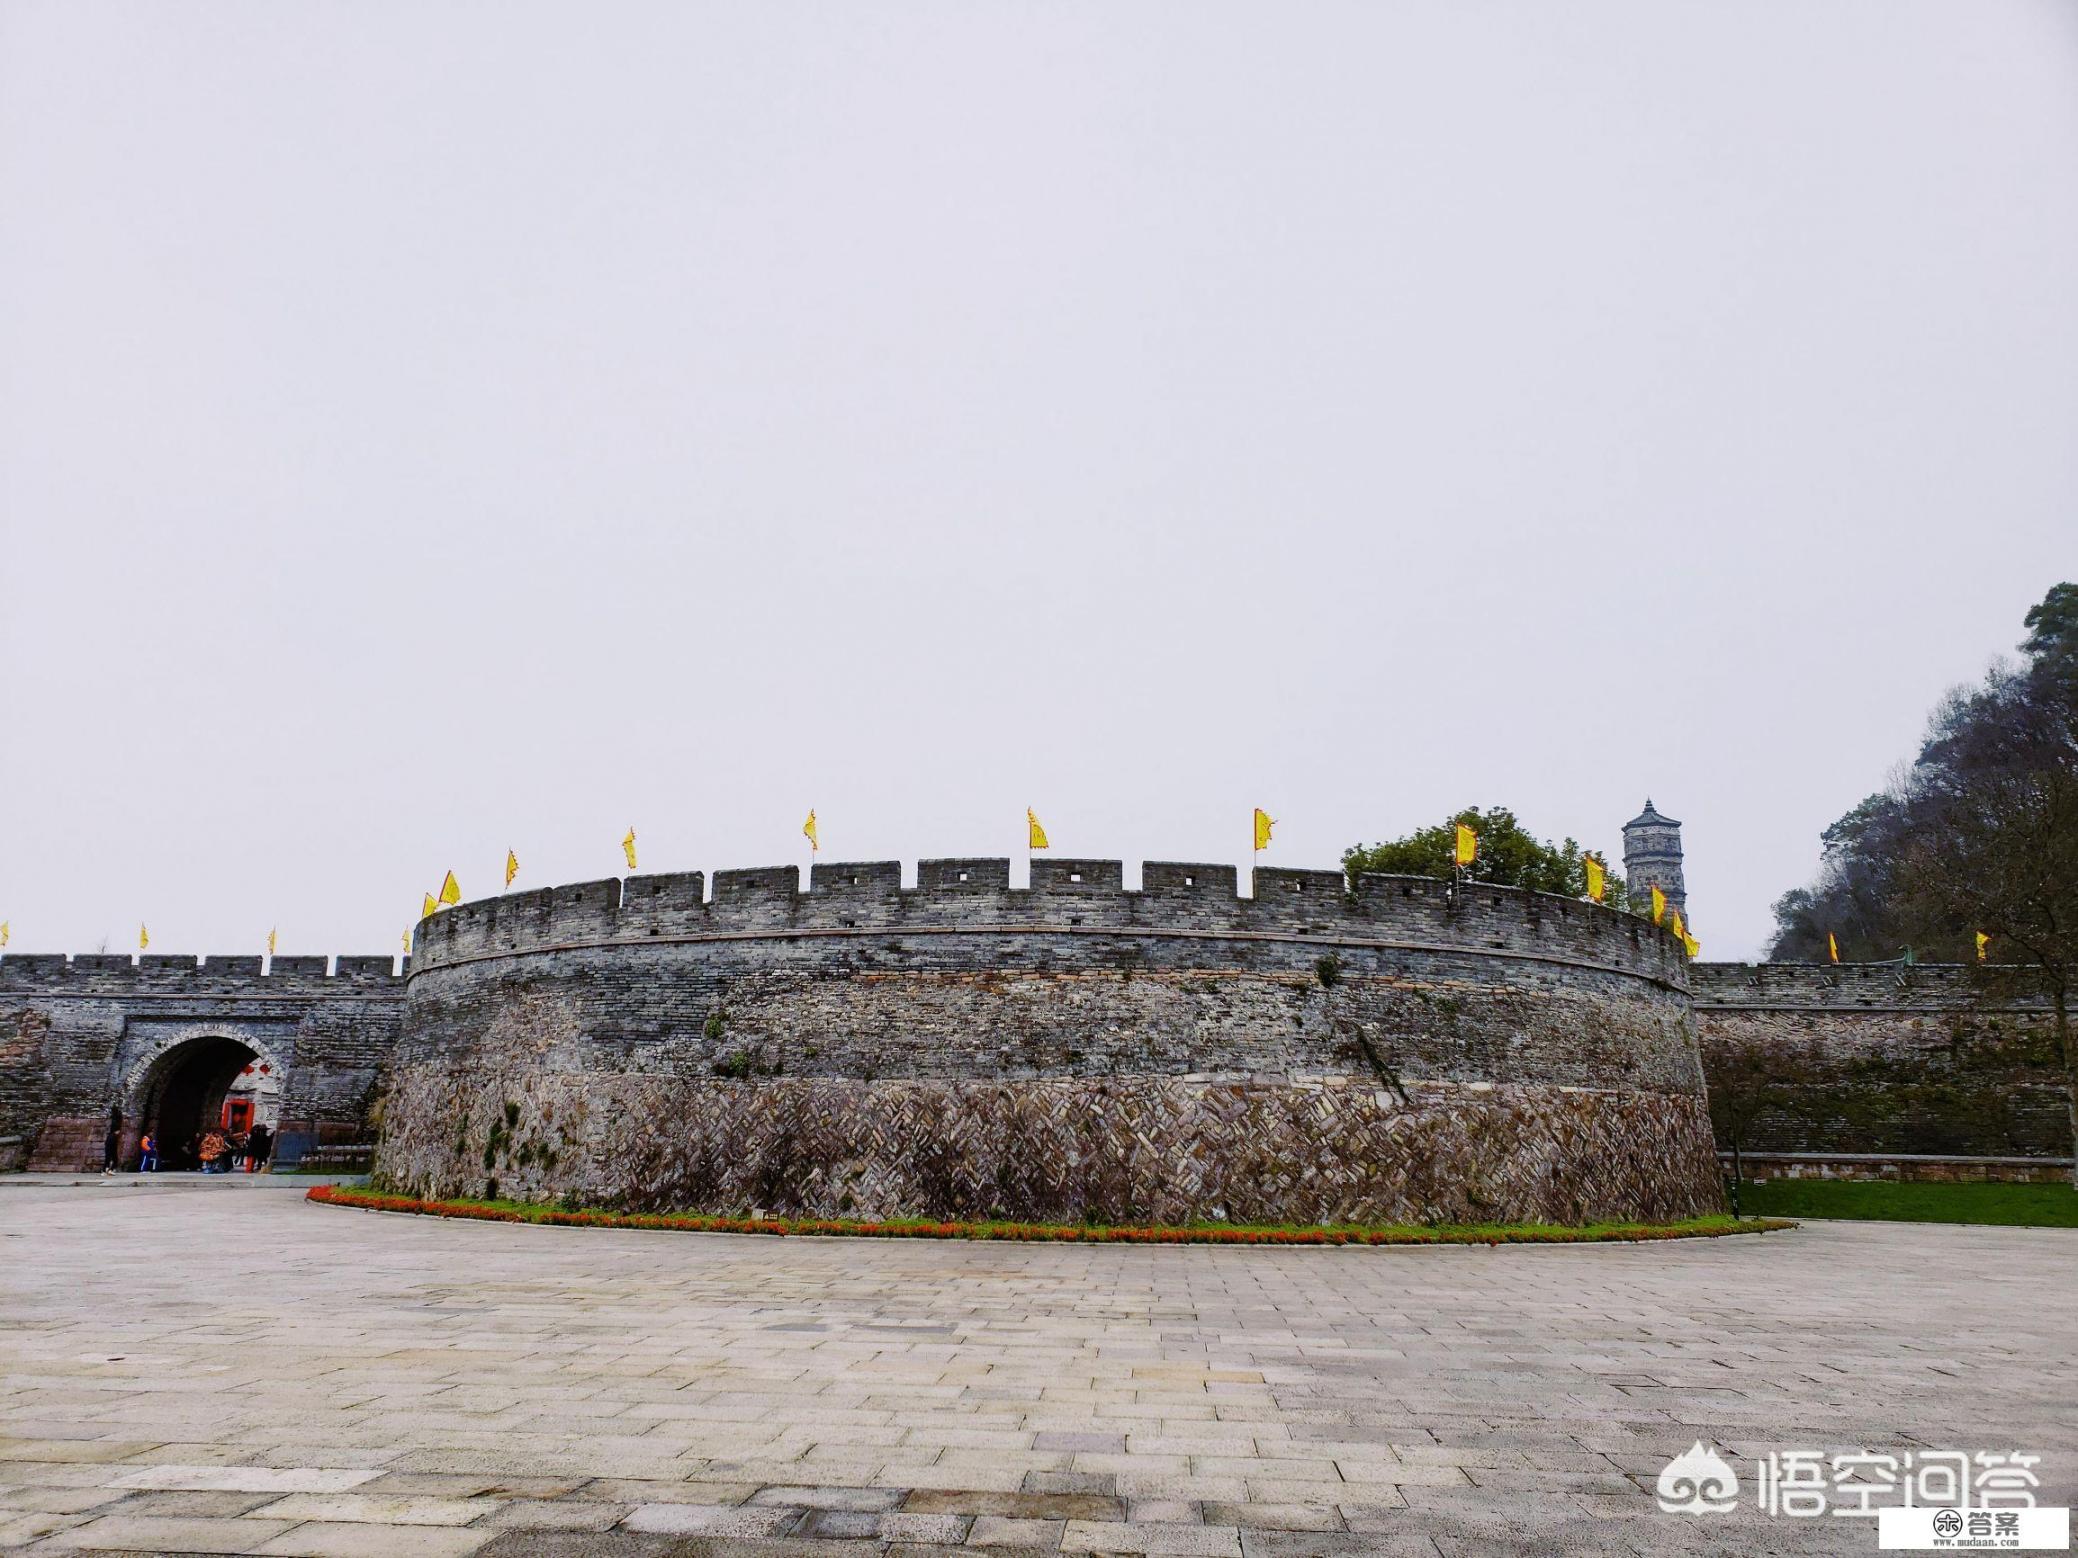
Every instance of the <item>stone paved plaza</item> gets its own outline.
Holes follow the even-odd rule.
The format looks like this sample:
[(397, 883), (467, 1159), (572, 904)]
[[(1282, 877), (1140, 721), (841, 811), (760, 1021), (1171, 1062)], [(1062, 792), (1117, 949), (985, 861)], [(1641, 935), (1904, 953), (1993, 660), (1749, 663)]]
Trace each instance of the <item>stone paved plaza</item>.
[(2042, 1454), (2043, 1503), (2073, 1503), (2078, 1481), (2078, 1232), (1824, 1224), (1765, 1238), (1574, 1248), (1318, 1250), (1092, 1248), (703, 1236), (454, 1223), (324, 1209), (283, 1182), (171, 1180), (0, 1184), (0, 1543), (35, 1551), (110, 1550), (342, 1555), (1077, 1552), (1228, 1554), (1876, 1551), (1873, 1521), (1759, 1516), (1748, 1480), (1737, 1516), (1666, 1516), (1650, 1494), (1659, 1467), (1700, 1436), (1740, 1458), (1771, 1448), (2013, 1448)]

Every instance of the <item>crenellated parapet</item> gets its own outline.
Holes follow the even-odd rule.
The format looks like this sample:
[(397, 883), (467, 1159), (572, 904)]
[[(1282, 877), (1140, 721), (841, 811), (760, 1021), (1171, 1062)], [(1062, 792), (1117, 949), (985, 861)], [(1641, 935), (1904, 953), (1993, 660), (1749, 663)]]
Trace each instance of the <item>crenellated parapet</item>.
[(2010, 968), (1966, 964), (1758, 963), (1699, 962), (1690, 967), (1688, 981), (1697, 1011), (1720, 1010), (1846, 1012), (1857, 1011), (1934, 1012), (1993, 1008), (2023, 1010), (2046, 1005), (2045, 998), (2012, 988)]
[(128, 997), (157, 994), (177, 996), (317, 996), (366, 995), (402, 998), (405, 970), (390, 956), (278, 956), (268, 960), (254, 955), (82, 955), (9, 953), (0, 956), (0, 995)]
[(468, 902), (423, 920), (415, 933), (414, 975), (465, 962), (534, 951), (727, 939), (1032, 933), (1318, 942), (1327, 950), (1339, 945), (1453, 949), (1490, 956), (1584, 964), (1682, 986), (1689, 962), (1670, 933), (1641, 917), (1574, 899), (1476, 883), (1456, 884), (1431, 878), (1365, 875), (1351, 888), (1341, 872), (1259, 867), (1252, 896), (1242, 896), (1233, 865), (1151, 861), (1142, 867), (1140, 888), (1126, 889), (1119, 860), (1034, 859), (1029, 887), (1011, 887), (1007, 858), (922, 860), (915, 887), (903, 887), (898, 862), (817, 863), (804, 890), (798, 868), (786, 866), (602, 880)]

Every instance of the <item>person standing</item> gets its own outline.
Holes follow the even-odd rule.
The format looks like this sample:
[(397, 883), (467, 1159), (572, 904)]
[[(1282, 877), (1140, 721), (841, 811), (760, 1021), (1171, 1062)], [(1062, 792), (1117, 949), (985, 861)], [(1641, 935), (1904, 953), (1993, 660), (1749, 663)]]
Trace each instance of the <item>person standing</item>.
[(272, 1132), (265, 1123), (258, 1123), (252, 1128), (248, 1142), (248, 1164), (250, 1172), (266, 1171), (272, 1150)]
[(111, 1107), (107, 1132), (104, 1141), (104, 1158), (102, 1173), (105, 1178), (114, 1176), (121, 1145), (123, 1117), (119, 1103)]
[(157, 1170), (158, 1164), (157, 1136), (148, 1129), (141, 1137), (141, 1154), (139, 1168), (139, 1172), (152, 1172)]

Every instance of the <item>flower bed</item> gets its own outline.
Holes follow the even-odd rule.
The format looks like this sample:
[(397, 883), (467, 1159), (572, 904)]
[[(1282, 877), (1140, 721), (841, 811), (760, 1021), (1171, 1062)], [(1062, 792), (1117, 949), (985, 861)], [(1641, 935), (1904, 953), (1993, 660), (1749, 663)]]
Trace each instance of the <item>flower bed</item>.
[(325, 1184), (307, 1192), (310, 1201), (356, 1209), (497, 1222), (650, 1230), (792, 1236), (990, 1240), (1095, 1244), (1192, 1244), (1292, 1246), (1632, 1242), (1766, 1232), (1796, 1227), (1791, 1220), (1712, 1217), (1665, 1225), (1560, 1225), (1242, 1227), (1214, 1225), (1166, 1226), (1112, 1226), (994, 1222), (883, 1221), (629, 1213), (600, 1210), (568, 1210), (525, 1203), (424, 1199)]

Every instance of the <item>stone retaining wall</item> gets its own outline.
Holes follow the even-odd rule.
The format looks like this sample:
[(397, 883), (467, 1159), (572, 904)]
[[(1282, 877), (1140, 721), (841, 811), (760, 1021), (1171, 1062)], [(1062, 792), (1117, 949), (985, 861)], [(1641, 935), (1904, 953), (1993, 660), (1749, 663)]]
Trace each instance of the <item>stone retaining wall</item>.
[(815, 1078), (735, 1081), (674, 1076), (409, 1068), (401, 1073), (388, 1101), (380, 1169), (384, 1185), (428, 1196), (504, 1195), (642, 1210), (690, 1209), (872, 1218), (911, 1216), (1081, 1222), (1387, 1223), (1678, 1219), (1721, 1210), (1707, 1115), (1699, 1100), (1607, 1091), (1417, 1082), (1398, 1092), (1360, 1078), (1222, 1080), (1151, 1077), (976, 1082)]
[(1749, 1150), (1808, 1155), (1862, 1154), (1952, 1157), (2069, 1157), (2073, 1149), (2067, 1085), (2044, 1000), (2009, 986), (2011, 971), (1952, 965), (1698, 964), (1689, 973), (1706, 1072), (1722, 1112), (1732, 1090), (1752, 1086), (1757, 1063), (1773, 1067), (1761, 1109), (1742, 1144)]
[[(2070, 1182), (2073, 1161), (2067, 1157), (1990, 1157), (1836, 1153), (1826, 1154), (1753, 1153), (1741, 1153), (1738, 1163), (1747, 1179), (1758, 1182), (1773, 1179), (1807, 1179), (1941, 1183), (1998, 1183), (2061, 1184)], [(1733, 1154), (1722, 1151), (1719, 1166), (1728, 1177), (1733, 1167)]]
[(901, 890), (895, 866), (819, 866), (807, 894), (789, 869), (718, 874), (711, 904), (696, 877), (594, 884), (463, 907), (421, 925), (377, 1170), (388, 1184), (425, 1194), (514, 1193), (638, 1206), (831, 1214), (1284, 1221), (1593, 1219), (1689, 1215), (1720, 1203), (1680, 949), (1649, 922), (1573, 901), (1484, 887), (1457, 895), (1430, 879), (1367, 878), (1350, 894), (1337, 873), (1259, 871), (1254, 900), (1236, 898), (1231, 867), (1149, 864), (1141, 891), (1123, 890), (1118, 862), (1035, 861), (1032, 891), (1009, 889), (1007, 861), (923, 862), (919, 889)]

